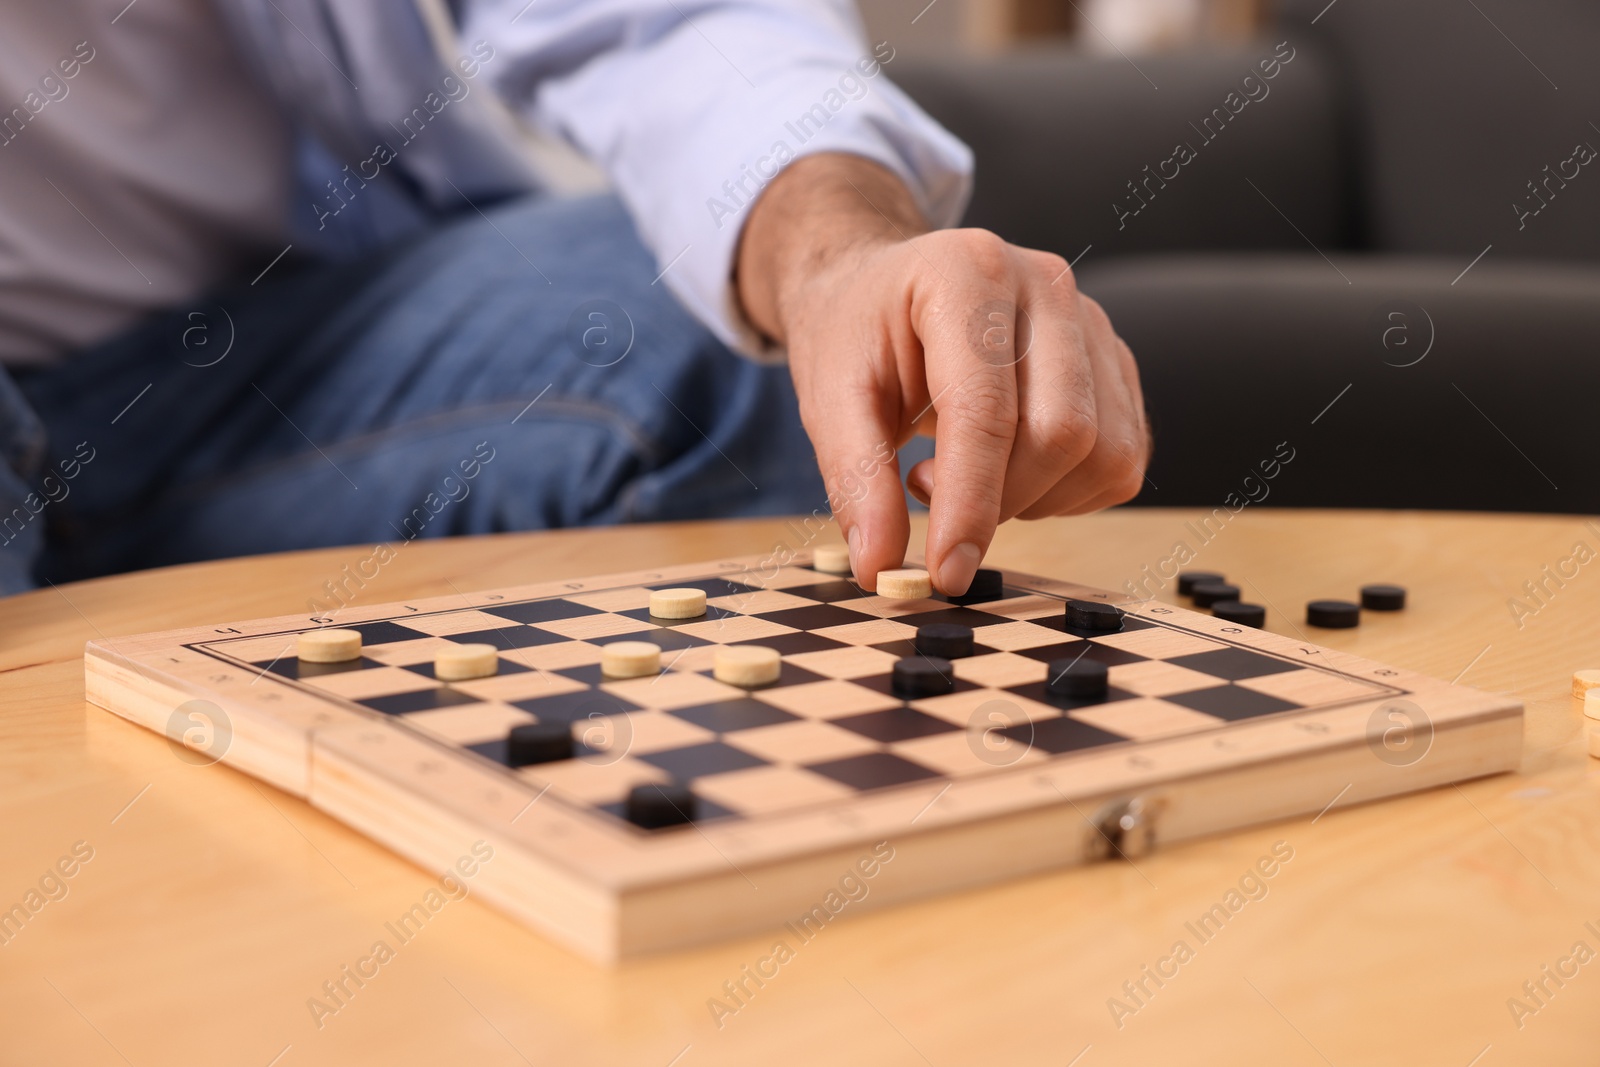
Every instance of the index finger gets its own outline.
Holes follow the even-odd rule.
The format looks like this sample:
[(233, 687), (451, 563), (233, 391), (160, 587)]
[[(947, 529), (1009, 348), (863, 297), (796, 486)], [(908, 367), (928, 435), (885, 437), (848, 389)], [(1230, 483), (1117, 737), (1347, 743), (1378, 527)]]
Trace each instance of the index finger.
[[(924, 339), (928, 385), (937, 415), (935, 476), (926, 549), (929, 572), (940, 591), (952, 595), (966, 592), (999, 524), (1006, 471), (1016, 436), (1018, 401), (1016, 371), (1009, 357), (992, 360), (984, 358), (985, 350), (962, 330), (954, 338), (946, 331), (920, 331)], [(1015, 321), (1015, 309), (1008, 298), (1003, 314), (1007, 323)], [(978, 332), (990, 327), (979, 311)]]

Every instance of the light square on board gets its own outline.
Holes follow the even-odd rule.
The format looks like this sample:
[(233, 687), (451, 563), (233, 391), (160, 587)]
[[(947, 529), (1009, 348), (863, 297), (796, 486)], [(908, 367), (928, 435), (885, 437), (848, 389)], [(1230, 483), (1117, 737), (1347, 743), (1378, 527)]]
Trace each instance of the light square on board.
[(874, 594), (837, 601), (838, 606), (862, 614), (886, 619), (912, 616), (926, 612), (943, 610), (951, 606), (946, 603), (930, 599), (913, 599), (905, 600), (888, 598)]
[(569, 641), (500, 651), (501, 658), (532, 668), (536, 671), (552, 671), (601, 663), (602, 655), (601, 646), (579, 641)]
[(443, 637), (430, 637), (422, 639), (396, 642), (364, 648), (361, 655), (389, 666), (407, 666), (432, 662), (438, 652), (462, 646)]
[(982, 727), (973, 729), (934, 735), (891, 744), (889, 748), (894, 753), (954, 778), (992, 772), (1020, 765), (1040, 762), (1048, 757), (1044, 753), (1020, 741)]
[(768, 589), (784, 590), (822, 584), (839, 580), (843, 576), (823, 573), (797, 567), (783, 567), (770, 576), (763, 570), (748, 573), (740, 579), (747, 584), (755, 585)]
[(794, 654), (786, 657), (788, 661), (814, 673), (830, 678), (847, 679), (890, 673), (898, 658), (890, 653), (866, 646), (852, 646), (815, 652)]
[(653, 624), (621, 615), (606, 613), (597, 613), (533, 624), (539, 629), (578, 640), (638, 632), (653, 629)]
[(303, 683), (348, 699), (357, 701), (407, 692), (442, 688), (441, 684), (414, 672), (398, 667), (385, 666), (376, 668), (321, 675), (303, 680)]
[(515, 673), (449, 683), (453, 688), (484, 699), (512, 702), (552, 696), (587, 688), (581, 683), (563, 676), (542, 671), (525, 671)]
[(1136, 698), (1076, 709), (1068, 713), (1069, 717), (1132, 740), (1148, 740), (1227, 725), (1223, 719), (1155, 698)]
[(1304, 706), (1328, 704), (1364, 698), (1377, 699), (1382, 693), (1378, 686), (1313, 669), (1297, 669), (1289, 671), (1241, 679), (1236, 682), (1238, 686)]
[(814, 606), (815, 602), (792, 594), (770, 589), (757, 589), (708, 600), (708, 607), (744, 615), (759, 615), (775, 611)]
[(751, 692), (754, 698), (800, 716), (815, 719), (831, 719), (849, 715), (886, 709), (900, 706), (902, 702), (898, 699), (843, 680), (826, 680), (791, 686), (783, 686)]
[(535, 765), (517, 770), (518, 776), (538, 786), (548, 785), (555, 794), (571, 802), (584, 805), (592, 805), (622, 799), (633, 786), (651, 783), (663, 783), (671, 779), (665, 770), (626, 756), (616, 758), (607, 753), (586, 755), (575, 759)]
[(802, 719), (769, 726), (740, 731), (723, 737), (726, 742), (776, 763), (800, 764), (832, 760), (879, 750), (879, 746), (863, 736), (825, 722)]
[(739, 698), (745, 695), (744, 690), (725, 684), (705, 675), (686, 671), (665, 671), (658, 675), (605, 683), (599, 688), (642, 707), (666, 710), (722, 700)]
[(1003, 716), (1010, 722), (1014, 716), (1017, 720), (1037, 721), (1061, 716), (1060, 709), (1012, 693), (990, 688), (979, 688), (971, 690), (911, 701), (912, 707), (964, 728), (971, 722), (987, 722), (994, 716)]
[(646, 754), (667, 749), (680, 748), (716, 740), (716, 733), (677, 717), (655, 710), (643, 710), (579, 721), (574, 727), (578, 741), (592, 749), (621, 756)]
[(983, 627), (981, 631), (981, 642), (986, 646), (1000, 650), (1014, 652), (1055, 644), (1080, 640), (1075, 636), (1045, 628), (1028, 621), (1014, 621)]
[(796, 632), (794, 628), (777, 624), (763, 619), (741, 615), (732, 615), (701, 622), (675, 626), (676, 631), (719, 644), (728, 644)]
[(616, 589), (601, 590), (593, 592), (568, 595), (565, 599), (606, 612), (618, 613), (631, 610), (636, 610), (649, 607), (650, 590), (643, 586), (634, 585)]
[[(1040, 595), (1027, 595), (973, 605), (979, 610), (1017, 620), (1027, 620), (1056, 615), (1063, 615), (1065, 610), (1063, 601)], [(987, 638), (989, 629), (984, 631)]]
[[(958, 659), (952, 662), (956, 677), (995, 689), (1047, 680), (1048, 666), (1044, 662), (1004, 651)], [(983, 638), (987, 636), (987, 627), (983, 632)]]
[(536, 721), (534, 716), (522, 710), (502, 704), (484, 703), (440, 708), (402, 714), (399, 718), (410, 726), (454, 744), (465, 746), (503, 738), (512, 727)]
[(1153, 659), (1165, 659), (1211, 651), (1226, 647), (1221, 643), (1158, 625), (1153, 627), (1118, 633), (1097, 635), (1092, 639), (1096, 642)]
[(1226, 684), (1225, 680), (1160, 660), (1148, 660), (1133, 663), (1113, 665), (1109, 669), (1109, 684), (1113, 687), (1147, 697), (1158, 697)]
[(227, 656), (249, 663), (265, 664), (296, 655), (297, 634), (270, 636), (227, 641), (207, 642), (202, 646)]
[(696, 780), (695, 792), (727, 808), (747, 814), (767, 814), (840, 799), (854, 795), (854, 791), (834, 781), (791, 766), (760, 766)]
[(664, 650), (661, 658), (663, 671), (706, 672), (713, 670), (717, 650), (723, 646), (712, 644), (690, 646), (682, 649)]
[(431, 635), (442, 637), (456, 634), (477, 632), (520, 625), (505, 618), (474, 609), (463, 610), (434, 615), (422, 615), (405, 618), (404, 624), (409, 628)]
[(813, 631), (816, 635), (849, 644), (862, 646), (884, 644), (911, 639), (916, 634), (916, 627), (905, 623), (886, 619), (871, 619), (863, 622), (829, 627)]

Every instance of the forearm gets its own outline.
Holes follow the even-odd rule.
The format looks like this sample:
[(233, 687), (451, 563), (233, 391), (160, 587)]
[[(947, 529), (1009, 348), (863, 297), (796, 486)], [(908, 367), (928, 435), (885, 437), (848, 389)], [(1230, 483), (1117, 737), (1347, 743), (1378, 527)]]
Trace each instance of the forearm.
[(735, 270), (737, 292), (749, 321), (774, 342), (786, 345), (794, 308), (806, 286), (849, 250), (863, 242), (905, 240), (930, 230), (910, 191), (893, 171), (860, 156), (823, 152), (795, 161), (765, 188), (752, 208), (739, 241)]

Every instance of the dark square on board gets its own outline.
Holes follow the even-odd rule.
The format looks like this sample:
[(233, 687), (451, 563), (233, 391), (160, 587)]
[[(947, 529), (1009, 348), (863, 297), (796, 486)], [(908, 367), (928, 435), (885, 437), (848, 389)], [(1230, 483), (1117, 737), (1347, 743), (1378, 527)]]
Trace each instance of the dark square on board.
[(640, 706), (608, 693), (590, 690), (582, 690), (545, 697), (538, 697), (512, 702), (513, 706), (533, 714), (539, 722), (575, 722), (586, 718), (619, 715), (636, 710)]
[(381, 621), (370, 623), (352, 625), (344, 628), (354, 630), (361, 633), (363, 646), (373, 646), (402, 641), (424, 639), (433, 636), (394, 622)]
[(827, 627), (855, 624), (865, 621), (870, 617), (862, 613), (829, 603), (796, 608), (791, 608), (765, 613), (758, 617), (767, 621), (805, 631), (817, 630)]
[(1231, 684), (1165, 696), (1162, 700), (1231, 721), (1237, 721), (1299, 708), (1299, 705)]
[(530, 626), (509, 624), (503, 627), (467, 633), (447, 635), (445, 639), (462, 644), (482, 643), (491, 645), (503, 651), (563, 642), (571, 639)]
[[(623, 641), (645, 641), (655, 644), (665, 652), (674, 652), (693, 647), (711, 644), (708, 640), (683, 633), (665, 626), (658, 626), (653, 629), (586, 639), (593, 644), (602, 645)], [(666, 657), (663, 662), (670, 662), (670, 657)], [(686, 622), (703, 620), (681, 620)]]
[(1220, 678), (1233, 681), (1301, 669), (1298, 665), (1248, 650), (1239, 648), (1223, 648), (1179, 657), (1166, 661), (1171, 663)]
[(1007, 617), (965, 607), (958, 606), (919, 613), (904, 619), (910, 624), (918, 626), (947, 623), (977, 628), (989, 625), (1001, 624), (1015, 621)]
[(480, 608), (484, 612), (514, 621), (529, 624), (561, 620), (603, 613), (598, 609), (559, 598)]
[(640, 760), (661, 768), (679, 782), (687, 782), (696, 778), (766, 765), (767, 761), (717, 740), (682, 748), (664, 750), (636, 756)]
[(1105, 698), (1086, 699), (1061, 697), (1049, 692), (1045, 682), (1035, 682), (1006, 688), (1006, 691), (1031, 700), (1067, 711), (1135, 698), (1137, 694), (1109, 686)]
[(465, 704), (482, 703), (480, 699), (454, 689), (441, 687), (395, 694), (358, 701), (364, 706), (383, 713), (394, 715)]
[(872, 752), (821, 763), (807, 765), (805, 769), (859, 791), (864, 791), (941, 777), (938, 772), (891, 753)]
[(676, 717), (720, 734), (792, 721), (799, 717), (764, 702), (746, 697), (677, 709), (668, 713)]
[(265, 661), (255, 664), (264, 670), (288, 679), (300, 680), (338, 673), (382, 667), (386, 664), (364, 657), (354, 660), (335, 663), (323, 663), (303, 662), (291, 655), (280, 656), (276, 661)]
[(784, 592), (823, 603), (830, 603), (862, 598), (869, 595), (853, 582), (840, 579), (807, 586), (796, 587), (783, 590)]
[(784, 656), (849, 647), (846, 643), (837, 641), (807, 632), (788, 633), (738, 642), (734, 645), (757, 645), (774, 649)]
[(909, 707), (900, 707), (828, 720), (830, 725), (846, 729), (881, 743), (889, 743), (912, 740), (920, 737), (957, 731), (960, 727)]
[[(903, 700), (907, 699), (894, 689), (892, 674), (887, 673), (849, 679), (850, 684), (858, 685), (876, 692)], [(949, 692), (956, 693), (969, 691), (980, 688), (976, 683), (952, 676), (953, 687)]]
[(698, 589), (706, 593), (708, 599), (714, 599), (753, 591), (757, 588), (728, 578), (709, 578), (705, 579), (691, 579), (653, 584), (645, 587), (653, 591), (665, 589), (688, 588)]
[(1100, 662), (1109, 667), (1145, 661), (1148, 657), (1111, 646), (1091, 641), (1073, 641), (1027, 649), (1018, 649), (1017, 654), (1025, 657), (1048, 662), (1058, 659), (1074, 660), (1080, 657)]
[(1053, 755), (1092, 748), (1127, 740), (1121, 736), (1069, 717), (1063, 716), (1021, 723), (998, 731), (1001, 735), (1017, 741), (1028, 747), (1034, 747)]
[[(775, 681), (755, 688), (764, 690), (779, 687), (796, 686), (826, 680), (825, 676), (804, 669), (784, 659), (780, 665), (780, 677)], [(713, 668), (698, 672), (709, 677), (715, 676)], [(758, 644), (762, 642), (744, 642), (751, 644)]]
[[(528, 672), (531, 668), (508, 660), (500, 659), (497, 663), (496, 676)], [(401, 668), (431, 679), (436, 678), (434, 662), (425, 662), (416, 664), (406, 665)]]

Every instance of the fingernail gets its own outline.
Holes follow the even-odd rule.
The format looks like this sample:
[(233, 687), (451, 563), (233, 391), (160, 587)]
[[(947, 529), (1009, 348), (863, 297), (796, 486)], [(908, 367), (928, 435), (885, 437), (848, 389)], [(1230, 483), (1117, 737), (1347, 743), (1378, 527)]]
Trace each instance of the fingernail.
[(914, 499), (915, 499), (925, 507), (931, 508), (931, 496), (919, 483), (916, 479), (908, 479), (907, 484), (908, 490)]
[(982, 551), (973, 543), (961, 543), (947, 554), (939, 572), (941, 590), (948, 595), (959, 595), (966, 592), (982, 559)]
[(852, 574), (856, 576), (859, 582), (862, 573), (859, 564), (862, 537), (858, 526), (850, 528), (847, 538), (847, 543), (851, 565)]

